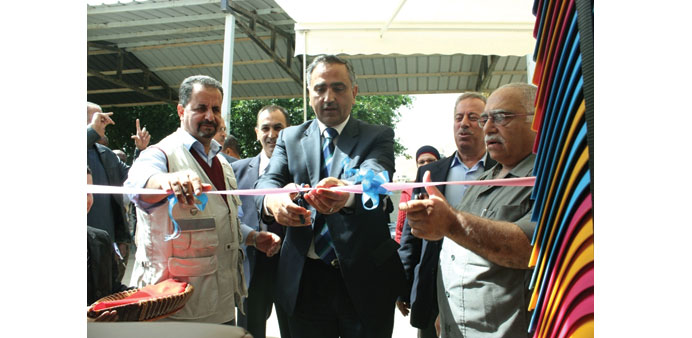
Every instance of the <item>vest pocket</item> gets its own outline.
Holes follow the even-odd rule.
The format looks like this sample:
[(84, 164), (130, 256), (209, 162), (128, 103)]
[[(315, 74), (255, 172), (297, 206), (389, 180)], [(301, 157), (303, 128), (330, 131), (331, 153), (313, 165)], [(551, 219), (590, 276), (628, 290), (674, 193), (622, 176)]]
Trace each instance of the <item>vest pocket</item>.
[(219, 288), (216, 274), (217, 268), (217, 260), (216, 256), (211, 256), (207, 257), (183, 258), (174, 257), (170, 257), (168, 261), (168, 267), (171, 276), (183, 281), (187, 282), (193, 285), (195, 290), (183, 309), (179, 312), (175, 314), (173, 318), (190, 319), (200, 318), (208, 316), (216, 312)]

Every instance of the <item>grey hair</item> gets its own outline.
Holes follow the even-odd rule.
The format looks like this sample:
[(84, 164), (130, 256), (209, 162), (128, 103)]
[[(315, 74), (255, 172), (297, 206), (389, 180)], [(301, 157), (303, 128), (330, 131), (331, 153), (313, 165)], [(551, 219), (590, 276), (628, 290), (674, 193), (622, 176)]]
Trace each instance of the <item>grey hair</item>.
[(356, 76), (352, 66), (348, 61), (342, 58), (335, 55), (321, 55), (316, 57), (307, 68), (306, 71), (307, 86), (310, 87), (310, 81), (311, 75), (314, 69), (318, 64), (323, 63), (328, 64), (332, 64), (336, 63), (345, 65), (348, 71), (349, 75), (349, 79), (351, 82), (352, 89), (356, 84)]
[(475, 98), (480, 100), (484, 102), (484, 104), (487, 103), (487, 99), (483, 94), (476, 92), (466, 92), (462, 94), (456, 99), (456, 101), (454, 107), (455, 112), (456, 108), (459, 103), (463, 100), (471, 98)]
[(267, 111), (271, 113), (272, 112), (276, 110), (279, 110), (284, 116), (287, 126), (290, 125), (290, 121), (288, 112), (287, 112), (286, 108), (283, 107), (278, 105), (273, 104), (269, 104), (261, 108), (257, 114), (257, 127), (259, 127), (259, 117), (263, 112)]
[(205, 87), (210, 87), (218, 89), (223, 97), (223, 89), (221, 83), (217, 80), (211, 77), (204, 75), (196, 75), (185, 78), (180, 86), (179, 93), (179, 103), (183, 106), (187, 106), (190, 100), (192, 93), (193, 87), (195, 83), (199, 83)]
[[(522, 105), (524, 109), (526, 114), (531, 114), (535, 112), (535, 101), (537, 90), (537, 86), (527, 83), (512, 83), (501, 86), (496, 90), (511, 88), (520, 91), (521, 95)], [(529, 116), (527, 120), (532, 119), (532, 116)]]

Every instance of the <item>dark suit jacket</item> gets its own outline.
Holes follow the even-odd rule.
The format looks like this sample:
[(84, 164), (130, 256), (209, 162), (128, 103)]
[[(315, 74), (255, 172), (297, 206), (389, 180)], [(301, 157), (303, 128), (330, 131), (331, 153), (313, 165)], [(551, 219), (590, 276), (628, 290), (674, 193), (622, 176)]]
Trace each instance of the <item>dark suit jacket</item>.
[[(356, 311), (364, 325), (376, 325), (392, 315), (394, 300), (405, 288), (405, 278), (403, 268), (397, 253), (398, 244), (391, 238), (388, 226), (389, 216), (384, 207), (384, 201), (374, 210), (364, 210), (360, 194), (356, 194), (353, 208), (343, 209), (338, 213), (327, 215), (326, 220), (340, 265), (340, 270), (349, 295)], [(281, 131), (267, 171), (259, 179), (256, 188), (284, 187), (288, 183), (305, 183), (315, 186), (320, 181), (321, 145), (319, 128), (315, 119), (299, 125), (287, 128)], [(343, 159), (350, 158), (347, 168), (369, 169), (378, 172), (386, 170), (392, 178), (394, 171), (393, 139), (395, 134), (390, 127), (368, 124), (351, 117), (337, 140), (331, 171), (333, 177), (344, 179)], [(277, 286), (277, 301), (290, 315), (294, 311), (304, 263), (313, 236), (311, 227), (287, 227), (281, 252)], [(256, 201), (259, 210), (263, 205), (263, 196), (257, 196)]]
[(103, 230), (87, 226), (87, 248), (88, 252), (87, 275), (87, 306), (103, 297), (128, 289), (128, 287), (124, 285), (116, 278), (118, 274), (118, 263), (114, 249), (107, 232)]
[[(99, 154), (99, 158), (105, 170), (109, 184), (112, 186), (122, 186), (127, 178), (130, 167), (119, 159), (112, 150), (96, 142), (100, 137), (93, 128), (89, 127), (87, 130), (87, 146), (95, 145)], [(130, 231), (128, 226), (125, 208), (122, 194), (111, 194), (111, 199), (114, 204), (114, 226), (115, 232), (114, 236), (117, 243), (129, 243), (131, 239)]]
[[(409, 284), (409, 291), (402, 296), (401, 300), (410, 302), (411, 310), (410, 322), (412, 326), (422, 329), (427, 328), (437, 316), (438, 310), (436, 295), (436, 284), (437, 272), (442, 240), (434, 241), (423, 240), (412, 235), (407, 219), (403, 228), (399, 252)], [(431, 174), (431, 180), (435, 182), (446, 181), (449, 170), (456, 153), (451, 156), (424, 166), (418, 169), (416, 182), (421, 182), (425, 171), (430, 170)], [(487, 156), (484, 165), (485, 171), (495, 165), (496, 161)], [(425, 192), (424, 188), (415, 188), (412, 196), (420, 192)], [(440, 185), (436, 187), (444, 194), (446, 185)]]
[[(231, 163), (231, 165), (236, 176), (238, 184), (238, 189), (252, 189), (257, 181), (259, 175), (260, 155), (251, 158), (241, 159)], [(240, 220), (254, 230), (260, 231), (259, 226), (260, 219), (257, 210), (253, 196), (245, 195), (240, 196), (242, 204), (243, 216)], [(250, 278), (252, 278), (252, 273), (254, 270), (257, 253), (263, 255), (265, 254), (257, 251), (253, 246), (247, 246), (247, 253), (250, 270)]]

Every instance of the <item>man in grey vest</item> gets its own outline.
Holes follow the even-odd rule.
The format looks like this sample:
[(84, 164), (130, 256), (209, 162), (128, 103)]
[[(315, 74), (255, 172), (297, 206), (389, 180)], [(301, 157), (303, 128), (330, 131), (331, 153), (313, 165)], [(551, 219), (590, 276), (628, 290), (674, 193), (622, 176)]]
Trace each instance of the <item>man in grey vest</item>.
[[(168, 200), (166, 194), (141, 194), (129, 195), (137, 207), (138, 226), (136, 233), (137, 252), (130, 285), (140, 287), (173, 278), (193, 284), (195, 290), (183, 309), (168, 318), (175, 320), (233, 324), (235, 319), (235, 303), (242, 304), (242, 297), (247, 295), (242, 265), (243, 257), (240, 242), (249, 240), (251, 236), (242, 234), (238, 213), (240, 201), (236, 195), (208, 194), (205, 208), (198, 207), (199, 197), (204, 190), (232, 190), (238, 187), (231, 165), (220, 155), (221, 145), (213, 139), (221, 123), (221, 106), (223, 95), (221, 84), (216, 80), (207, 76), (198, 75), (186, 78), (181, 85), (177, 110), (181, 123), (180, 128), (143, 152), (133, 164), (125, 186), (131, 187), (170, 190), (177, 201), (169, 212), (169, 206), (173, 201)], [(258, 237), (252, 236), (252, 244), (265, 244), (260, 250), (274, 250), (279, 241), (278, 236), (266, 232)]]

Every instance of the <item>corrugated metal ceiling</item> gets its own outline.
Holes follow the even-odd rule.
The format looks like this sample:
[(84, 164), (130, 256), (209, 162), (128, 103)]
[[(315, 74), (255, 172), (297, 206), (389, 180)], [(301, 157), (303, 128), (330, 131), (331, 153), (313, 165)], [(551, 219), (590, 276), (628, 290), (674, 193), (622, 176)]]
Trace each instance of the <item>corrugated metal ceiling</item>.
[[(128, 106), (176, 102), (178, 85), (185, 77), (196, 74), (205, 74), (221, 80), (222, 75), (225, 16), (220, 0), (152, 0), (120, 4), (91, 6), (87, 7), (88, 73), (88, 100), (105, 106)], [(527, 81), (526, 57), (508, 56), (457, 55), (354, 55), (344, 56), (351, 61), (358, 76), (359, 95), (389, 94), (459, 93), (470, 90), (490, 91), (505, 83)], [(302, 85), (254, 42), (238, 25), (252, 26), (248, 16), (235, 13), (237, 22), (234, 46), (232, 99), (246, 99), (302, 97)], [(300, 78), (302, 66), (302, 57), (293, 57), (293, 20), (272, 0), (231, 1), (233, 7), (249, 14), (257, 20), (254, 32), (267, 46), (271, 45), (272, 31), (258, 23), (264, 20), (279, 30), (288, 33), (290, 40), (277, 33), (274, 52), (283, 61), (290, 55), (290, 70)]]

